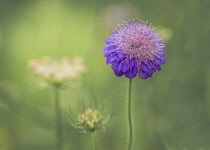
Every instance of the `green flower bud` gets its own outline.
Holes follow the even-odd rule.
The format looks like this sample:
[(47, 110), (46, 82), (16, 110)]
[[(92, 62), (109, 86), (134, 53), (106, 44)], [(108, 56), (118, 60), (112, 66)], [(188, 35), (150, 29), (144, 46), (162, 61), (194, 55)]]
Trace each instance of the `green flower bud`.
[(93, 132), (97, 130), (97, 129), (101, 129), (103, 125), (102, 124), (101, 117), (100, 113), (96, 110), (95, 110), (88, 108), (87, 110), (78, 116), (78, 120), (80, 124), (80, 126), (82, 126), (86, 131)]

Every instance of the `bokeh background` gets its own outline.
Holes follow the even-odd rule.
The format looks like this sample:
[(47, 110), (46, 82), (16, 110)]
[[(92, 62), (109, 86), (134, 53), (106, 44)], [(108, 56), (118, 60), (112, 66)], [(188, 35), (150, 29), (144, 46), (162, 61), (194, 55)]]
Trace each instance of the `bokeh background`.
[(48, 88), (41, 88), (32, 83), (27, 72), (27, 62), (32, 58), (39, 58), (46, 55), (58, 58), (64, 56), (70, 57), (79, 56), (83, 58), (88, 71), (77, 86), (62, 91), (61, 101), (62, 105), (64, 136), (64, 150), (92, 150), (90, 134), (83, 134), (70, 125), (68, 117), (69, 113), (68, 108), (70, 104), (76, 116), (80, 110), (81, 104), (81, 97), (83, 97), (87, 107), (90, 107), (94, 97), (104, 105), (105, 113), (113, 113), (111, 120), (106, 125), (106, 131), (98, 134), (99, 150), (126, 150), (128, 140), (127, 135), (126, 101), (128, 80), (123, 77), (119, 78), (114, 75), (110, 66), (105, 64), (105, 59), (101, 51), (104, 45), (104, 39), (109, 36), (115, 26), (125, 20), (132, 18), (138, 18), (152, 22), (156, 26), (157, 31), (161, 33), (165, 41), (167, 52), (167, 64), (162, 66), (162, 71), (154, 74), (152, 78), (145, 80), (138, 78), (134, 79), (132, 95), (132, 110), (135, 136), (133, 150), (210, 150), (210, 54), (209, 43), (210, 37), (210, 0), (204, 0), (97, 0), (93, 1), (85, 0), (0, 0), (0, 150), (55, 150), (54, 127), (54, 105), (52, 89)]

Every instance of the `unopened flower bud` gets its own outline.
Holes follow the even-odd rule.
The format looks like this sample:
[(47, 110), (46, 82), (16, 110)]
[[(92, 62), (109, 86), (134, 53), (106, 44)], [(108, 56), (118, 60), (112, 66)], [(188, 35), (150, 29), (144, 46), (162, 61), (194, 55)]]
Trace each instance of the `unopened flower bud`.
[(78, 116), (78, 118), (80, 125), (84, 127), (87, 131), (92, 132), (93, 132), (98, 129), (102, 128), (102, 124), (101, 117), (100, 113), (96, 110), (90, 109), (90, 108), (88, 109), (83, 113)]

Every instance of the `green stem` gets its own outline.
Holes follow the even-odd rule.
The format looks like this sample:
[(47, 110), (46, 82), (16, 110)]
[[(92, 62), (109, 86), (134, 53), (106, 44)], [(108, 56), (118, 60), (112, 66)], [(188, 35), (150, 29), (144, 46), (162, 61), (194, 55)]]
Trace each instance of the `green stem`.
[(54, 87), (55, 101), (55, 113), (56, 117), (55, 121), (56, 129), (55, 133), (56, 139), (56, 150), (61, 150), (63, 149), (63, 145), (62, 141), (63, 141), (62, 137), (63, 139), (62, 134), (62, 116), (60, 107), (59, 96), (59, 87)]
[(128, 90), (128, 123), (129, 133), (129, 137), (128, 150), (131, 150), (132, 142), (133, 135), (131, 134), (133, 134), (132, 131), (133, 133), (132, 126), (132, 122), (131, 115), (132, 117), (131, 112), (131, 95), (132, 83), (132, 79), (129, 79)]
[(91, 133), (92, 138), (92, 142), (93, 150), (98, 150), (97, 137), (95, 133)]

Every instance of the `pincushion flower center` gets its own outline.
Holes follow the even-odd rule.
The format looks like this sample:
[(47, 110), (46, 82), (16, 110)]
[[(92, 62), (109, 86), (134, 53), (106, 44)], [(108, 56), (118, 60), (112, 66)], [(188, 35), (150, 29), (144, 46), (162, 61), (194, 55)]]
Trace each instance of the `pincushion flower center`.
[(153, 47), (153, 49), (151, 49), (151, 46), (157, 45), (151, 41), (146, 41), (146, 43), (143, 39), (137, 38), (134, 36), (135, 37), (130, 37), (130, 39), (126, 41), (129, 41), (125, 43), (123, 42), (119, 42), (121, 43), (119, 47), (119, 51), (120, 50), (127, 56), (131, 58), (136, 58), (140, 60), (147, 59), (151, 59), (151, 61), (154, 57), (154, 55), (157, 50), (157, 49)]
[[(153, 41), (155, 40), (152, 38), (157, 38), (153, 35), (151, 38), (151, 33), (153, 30), (141, 25), (135, 25), (137, 24), (134, 25), (125, 27), (125, 28), (117, 33), (116, 37), (118, 45), (118, 51), (122, 52), (122, 54), (126, 55), (126, 57), (139, 59), (138, 60), (140, 61), (150, 59), (148, 60), (153, 60), (155, 56), (158, 51), (158, 43)], [(142, 31), (143, 28), (146, 31)]]

